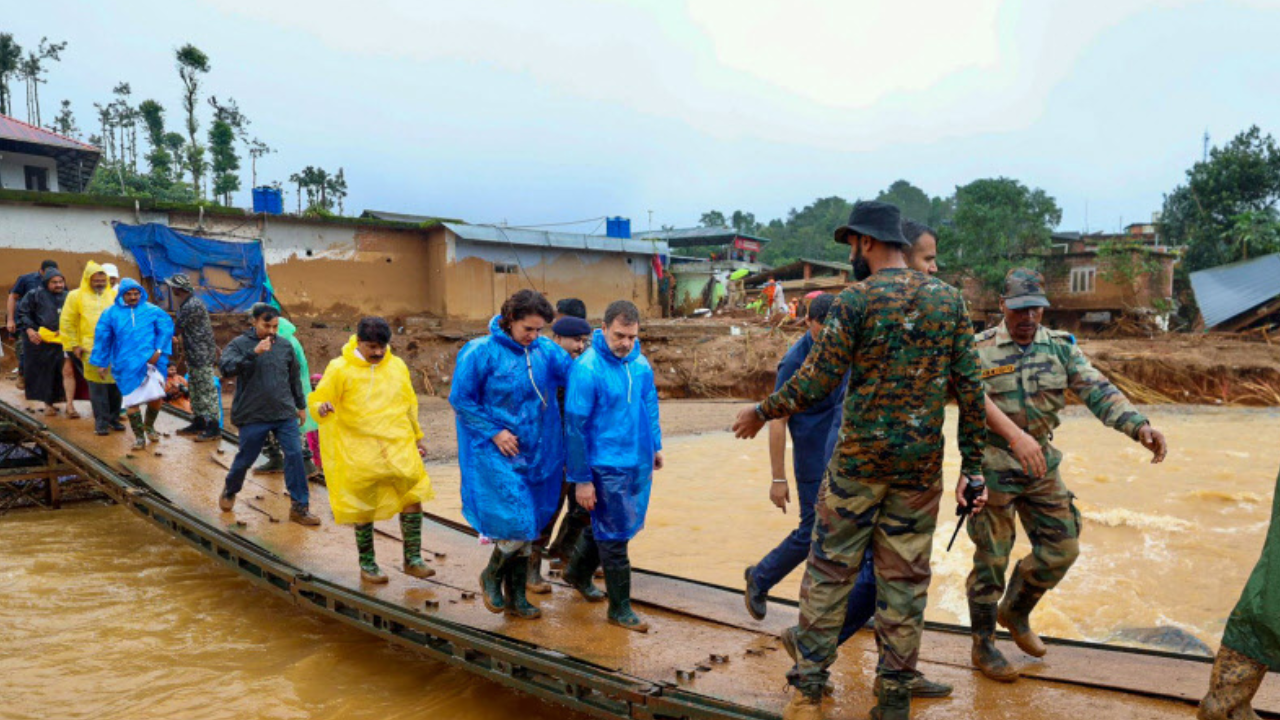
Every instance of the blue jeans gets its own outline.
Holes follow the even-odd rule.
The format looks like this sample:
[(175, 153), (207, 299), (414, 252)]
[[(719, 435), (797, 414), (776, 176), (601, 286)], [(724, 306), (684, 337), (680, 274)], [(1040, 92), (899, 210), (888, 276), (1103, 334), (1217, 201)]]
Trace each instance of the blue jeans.
[[(754, 579), (760, 593), (765, 594), (796, 568), (800, 566), (809, 556), (815, 519), (815, 505), (821, 481), (796, 482), (800, 519), (798, 527), (755, 566)], [(845, 622), (839, 636), (839, 643), (843, 643), (870, 620), (875, 610), (876, 586), (869, 548), (848, 601)]]
[(241, 490), (247, 473), (260, 454), (269, 433), (274, 433), (283, 452), (285, 468), (285, 484), (294, 505), (309, 506), (309, 491), (305, 474), (298, 421), (295, 417), (279, 421), (250, 424), (238, 427), (239, 437), (239, 448), (225, 481), (224, 493), (232, 497)]

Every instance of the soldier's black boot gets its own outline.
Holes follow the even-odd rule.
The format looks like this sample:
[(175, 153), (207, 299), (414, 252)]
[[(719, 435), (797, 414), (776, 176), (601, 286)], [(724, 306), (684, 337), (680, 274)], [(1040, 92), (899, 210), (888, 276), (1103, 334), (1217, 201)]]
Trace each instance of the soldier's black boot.
[(1030, 584), (1026, 582), (1019, 563), (1015, 568), (1009, 585), (999, 605), (997, 618), (999, 625), (1008, 630), (1018, 647), (1024, 652), (1034, 657), (1043, 657), (1048, 651), (1043, 642), (1029, 625), (1029, 616), (1047, 590)]
[(504, 554), (495, 546), (489, 562), (480, 575), (480, 581), (483, 602), (490, 612), (499, 614), (504, 612), (506, 605), (503, 593), (503, 578), (506, 571), (505, 567), (511, 557)]
[(598, 549), (593, 539), (588, 537), (584, 534), (580, 534), (575, 542), (563, 575), (564, 581), (573, 587), (589, 602), (599, 602), (605, 600), (605, 594), (596, 587), (593, 579), (595, 570), (599, 563), (599, 556)]
[(870, 716), (871, 720), (909, 720), (910, 714), (911, 690), (904, 678), (898, 677), (900, 673), (885, 673), (878, 678), (879, 686), (877, 693), (878, 704), (871, 709)]
[(206, 417), (201, 432), (194, 438), (195, 442), (208, 442), (219, 441), (221, 438), (221, 431), (216, 417)]
[(989, 678), (1001, 682), (1015, 682), (1019, 676), (1017, 671), (1011, 666), (995, 645), (995, 633), (997, 606), (993, 603), (979, 603), (969, 599), (969, 606), (973, 640), (972, 659), (973, 665)]
[(535, 619), (541, 616), (540, 609), (528, 602), (526, 594), (529, 575), (529, 565), (528, 558), (517, 554), (508, 562), (504, 579), (506, 614), (525, 619)]
[(630, 600), (631, 592), (631, 569), (629, 564), (617, 567), (605, 567), (604, 572), (609, 605), (607, 614), (609, 623), (637, 632), (648, 633), (649, 625), (639, 617), (632, 609)]
[(192, 423), (176, 431), (176, 435), (196, 435), (203, 431), (205, 427), (205, 418), (200, 416), (195, 416)]

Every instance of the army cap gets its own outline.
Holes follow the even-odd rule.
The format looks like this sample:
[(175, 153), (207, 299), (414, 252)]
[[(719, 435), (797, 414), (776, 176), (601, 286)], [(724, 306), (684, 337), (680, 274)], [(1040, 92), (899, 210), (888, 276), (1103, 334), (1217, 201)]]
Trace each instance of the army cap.
[(1005, 280), (1005, 290), (1003, 298), (1007, 307), (1012, 310), (1019, 310), (1037, 307), (1051, 307), (1044, 291), (1044, 278), (1041, 273), (1029, 268), (1013, 268), (1007, 274)]

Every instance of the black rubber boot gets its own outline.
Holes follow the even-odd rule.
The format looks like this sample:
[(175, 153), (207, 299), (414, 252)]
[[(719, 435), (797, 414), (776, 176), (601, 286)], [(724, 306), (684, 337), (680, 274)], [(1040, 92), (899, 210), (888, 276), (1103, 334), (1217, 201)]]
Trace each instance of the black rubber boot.
[(195, 442), (215, 442), (221, 440), (221, 431), (216, 418), (210, 417), (204, 418), (204, 426), (202, 430), (195, 438)]
[(879, 689), (877, 693), (878, 704), (871, 709), (870, 716), (871, 720), (909, 720), (910, 716), (911, 690), (907, 683), (900, 677), (896, 677), (898, 673), (882, 675), (879, 679)]
[(545, 580), (542, 575), (541, 570), (543, 554), (543, 550), (535, 545), (528, 558), (527, 566), (527, 590), (536, 594), (549, 594), (552, 590), (550, 583)]
[(1017, 671), (1011, 666), (995, 645), (995, 632), (997, 605), (989, 603), (978, 603), (970, 599), (969, 604), (973, 640), (972, 659), (973, 665), (989, 678), (1001, 682), (1015, 682), (1019, 676)]
[(607, 615), (610, 623), (631, 630), (644, 633), (648, 631), (649, 627), (632, 609), (630, 600), (631, 594), (631, 569), (629, 564), (619, 567), (605, 568), (604, 572), (609, 604)]
[(483, 601), (487, 609), (493, 613), (504, 613), (506, 606), (503, 591), (503, 580), (506, 570), (505, 566), (512, 557), (505, 555), (495, 546), (489, 562), (480, 575), (481, 592)]
[(200, 416), (196, 416), (191, 424), (177, 430), (176, 435), (197, 435), (205, 429), (205, 418)]
[(506, 614), (523, 619), (535, 619), (541, 616), (540, 609), (528, 602), (526, 593), (529, 576), (529, 564), (528, 557), (517, 554), (507, 563), (504, 581), (506, 608)]
[(598, 549), (593, 539), (580, 534), (574, 546), (567, 562), (563, 577), (566, 583), (574, 587), (588, 602), (599, 602), (605, 599), (605, 594), (598, 589), (594, 583), (594, 573), (600, 562)]
[(1030, 584), (1025, 581), (1019, 564), (1014, 570), (1008, 587), (1003, 598), (999, 604), (997, 618), (999, 625), (1008, 630), (1018, 647), (1024, 652), (1034, 657), (1043, 657), (1047, 652), (1047, 648), (1037, 634), (1030, 628), (1029, 617), (1032, 611), (1044, 595), (1047, 590)]

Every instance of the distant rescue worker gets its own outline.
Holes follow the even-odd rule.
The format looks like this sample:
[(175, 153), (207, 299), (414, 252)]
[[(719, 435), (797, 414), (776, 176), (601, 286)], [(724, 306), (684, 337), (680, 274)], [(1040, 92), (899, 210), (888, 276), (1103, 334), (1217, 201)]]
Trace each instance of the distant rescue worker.
[(354, 524), (361, 579), (377, 584), (389, 581), (376, 562), (373, 523), (399, 514), (403, 545), (403, 571), (410, 576), (427, 579), (436, 573), (421, 557), (423, 514), (422, 503), (434, 497), (429, 477), (423, 465), (426, 448), (418, 418), (418, 402), (407, 365), (390, 351), (391, 327), (382, 317), (364, 317), (342, 351), (342, 356), (329, 362), (322, 380), (307, 401), (310, 413), (324, 429), (321, 438), (321, 454), (325, 459), (329, 499), (336, 524)]
[(80, 286), (68, 293), (61, 315), (60, 326), (64, 350), (69, 354), (71, 361), (80, 365), (88, 387), (96, 435), (107, 435), (110, 430), (123, 431), (124, 427), (119, 418), (122, 402), (121, 392), (109, 374), (104, 374), (88, 362), (94, 348), (97, 323), (115, 301), (116, 291), (110, 287), (108, 276), (99, 264), (90, 259), (84, 269)]
[(575, 298), (564, 298), (557, 301), (553, 323), (565, 317), (573, 317), (586, 320), (587, 312), (585, 304), (582, 300)]
[[(1003, 412), (989, 416), (983, 468), (989, 495), (985, 511), (969, 520), (968, 532), (975, 545), (974, 565), (966, 583), (973, 636), (972, 661), (989, 678), (1012, 683), (1018, 675), (994, 644), (996, 623), (1007, 629), (1020, 649), (1036, 658), (1046, 655), (1046, 647), (1029, 625), (1029, 615), (1044, 595), (1061, 581), (1079, 553), (1080, 516), (1058, 470), (1063, 454), (1050, 443), (1069, 387), (1104, 424), (1139, 442), (1153, 453), (1153, 464), (1163, 461), (1167, 448), (1164, 436), (1088, 361), (1069, 332), (1046, 329), (1040, 322), (1048, 305), (1041, 274), (1029, 268), (1015, 268), (1007, 274), (1000, 305), (1004, 318), (1000, 325), (980, 333), (975, 341), (987, 397)], [(1015, 515), (1027, 532), (1032, 553), (1020, 560), (1006, 586), (1006, 571), (1016, 536)], [(1036, 458), (1028, 462), (1019, 459), (1019, 453)]]
[(27, 292), (19, 304), (17, 324), (24, 329), (24, 374), (26, 399), (45, 403), (45, 414), (50, 416), (58, 414), (55, 404), (66, 400), (69, 413), (73, 410), (73, 398), (66, 396), (63, 383), (64, 347), (55, 341), (60, 328), (60, 314), (67, 295), (64, 276), (55, 266), (45, 271), (40, 286)]
[(196, 295), (193, 284), (186, 274), (180, 273), (168, 278), (167, 283), (179, 308), (176, 314), (176, 332), (181, 337), (187, 370), (190, 410), (194, 417), (192, 424), (176, 431), (180, 435), (194, 435), (197, 442), (218, 441), (221, 437), (219, 421), (219, 395), (215, 382), (215, 367), (218, 357), (218, 351), (208, 310), (203, 300)]
[(555, 393), (566, 383), (571, 357), (540, 332), (555, 317), (550, 303), (538, 292), (523, 289), (508, 298), (489, 326), (489, 335), (469, 341), (459, 353), (449, 400), (456, 413), (463, 515), (471, 526), (494, 543), (494, 551), (480, 578), (483, 600), (489, 611), (527, 619), (540, 617), (541, 611), (526, 599), (531, 547), (558, 508), (564, 469), (564, 435)]
[(44, 260), (41, 264), (39, 271), (20, 275), (16, 280), (7, 297), (6, 320), (6, 329), (14, 339), (18, 365), (17, 370), (19, 389), (23, 389), (24, 383), (23, 341), (26, 333), (21, 331), (17, 322), (18, 304), (27, 293), (42, 286), (44, 273), (50, 269), (57, 269), (57, 262), (53, 260)]
[[(310, 371), (304, 348), (296, 336), (297, 327), (287, 318), (279, 317), (278, 337), (288, 342), (293, 349), (298, 361), (301, 385), (305, 388), (310, 388)], [(277, 436), (273, 432), (268, 434), (263, 450), (264, 462), (253, 469), (255, 474), (277, 474), (284, 471), (284, 459)], [(305, 476), (309, 479), (320, 474), (320, 470), (314, 461), (314, 456), (308, 445), (303, 445), (303, 463)], [(316, 423), (309, 415), (301, 430), (304, 436), (318, 428)]]
[(121, 280), (121, 277), (117, 266), (112, 263), (106, 263), (101, 266), (107, 275), (110, 286), (113, 290), (117, 290)]
[(595, 569), (602, 564), (608, 598), (608, 622), (638, 632), (647, 632), (649, 626), (631, 607), (631, 570), (627, 544), (644, 526), (651, 492), (653, 471), (664, 468), (657, 393), (652, 367), (640, 349), (640, 313), (633, 303), (621, 299), (610, 304), (604, 313), (603, 327), (593, 332), (591, 345), (573, 365), (566, 394), (565, 415), (569, 482), (574, 483), (577, 502), (591, 514), (591, 526), (583, 530), (565, 570), (564, 579), (592, 603), (601, 599), (593, 580)]
[[(89, 363), (100, 372), (109, 370), (118, 387), (134, 437), (133, 449), (143, 449), (148, 442), (159, 442), (160, 436), (154, 427), (163, 401), (163, 384), (172, 351), (173, 323), (166, 312), (149, 302), (149, 295), (139, 283), (130, 277), (121, 282), (113, 305), (101, 315), (94, 333), (94, 344)], [(159, 392), (153, 395), (149, 391), (148, 375), (153, 371), (158, 374)], [(145, 420), (142, 414), (143, 404), (146, 408)]]
[(836, 230), (835, 240), (853, 245), (852, 264), (870, 276), (839, 294), (818, 340), (798, 373), (761, 404), (741, 410), (734, 426), (737, 437), (754, 437), (767, 421), (803, 412), (828, 396), (849, 371), (842, 427), (836, 451), (819, 492), (813, 543), (801, 591), (800, 624), (795, 636), (798, 661), (787, 677), (797, 689), (783, 715), (784, 719), (821, 718), (823, 691), (847, 611), (848, 598), (868, 545), (872, 548), (877, 598), (875, 625), (880, 649), (878, 702), (870, 717), (891, 720), (908, 719), (930, 577), (929, 557), (942, 493), (943, 424), (946, 401), (953, 393), (958, 402), (962, 485), (968, 478), (980, 483), (984, 415), (981, 388), (967, 311), (959, 290), (906, 266), (906, 253), (911, 247), (901, 233), (900, 213), (894, 205), (878, 202), (857, 202), (847, 225)]
[[(535, 544), (530, 559), (529, 590), (539, 593), (549, 593), (552, 587), (541, 577), (541, 557), (544, 550), (550, 555), (564, 558), (576, 542), (577, 537), (590, 522), (589, 514), (577, 503), (572, 484), (565, 480), (562, 484), (562, 494), (555, 513), (547, 523)], [(552, 340), (575, 359), (581, 355), (590, 341), (592, 328), (584, 318), (576, 315), (564, 315), (552, 323)], [(552, 535), (556, 523), (567, 504), (568, 509), (553, 542)], [(564, 410), (564, 388), (557, 390), (557, 404), (562, 414)], [(585, 305), (581, 311), (585, 317)]]
[(279, 309), (266, 303), (256, 303), (251, 310), (252, 324), (245, 332), (231, 341), (223, 351), (219, 366), (223, 378), (235, 378), (235, 392), (231, 409), (232, 420), (239, 432), (239, 447), (226, 478), (218, 503), (223, 512), (231, 512), (248, 470), (261, 451), (268, 434), (274, 432), (279, 439), (284, 456), (286, 488), (291, 499), (290, 521), (306, 526), (319, 526), (320, 520), (309, 511), (309, 490), (303, 467), (300, 427), (307, 418), (307, 402), (300, 376), (297, 358), (291, 344), (278, 336)]
[(1257, 718), (1251, 707), (1251, 702), (1268, 671), (1280, 672), (1280, 476), (1274, 492), (1271, 520), (1260, 558), (1254, 568), (1236, 605), (1228, 619), (1220, 647), (1213, 666), (1209, 691), (1199, 705), (1198, 720), (1233, 720)]

